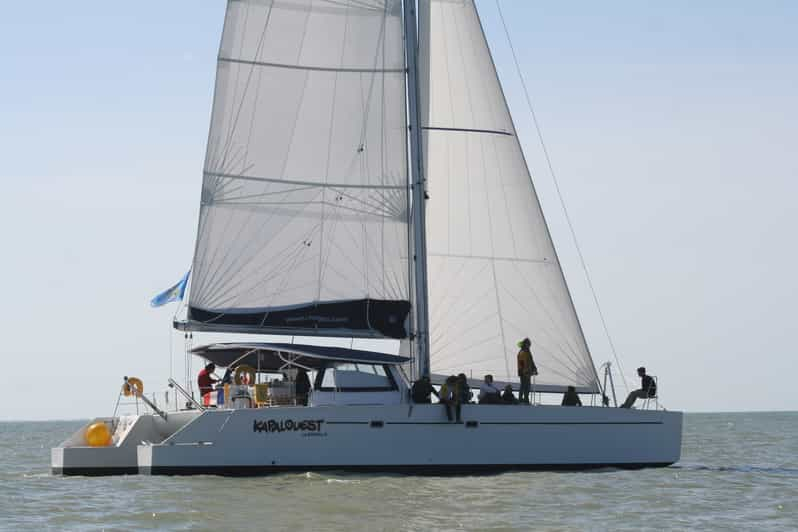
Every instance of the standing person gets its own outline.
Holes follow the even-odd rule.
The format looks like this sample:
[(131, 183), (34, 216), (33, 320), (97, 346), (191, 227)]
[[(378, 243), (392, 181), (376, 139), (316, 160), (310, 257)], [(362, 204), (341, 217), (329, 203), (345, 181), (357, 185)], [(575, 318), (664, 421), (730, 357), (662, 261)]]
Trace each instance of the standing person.
[(656, 384), (653, 378), (647, 375), (645, 367), (641, 367), (637, 369), (638, 376), (641, 378), (641, 388), (630, 392), (626, 400), (620, 408), (630, 408), (638, 398), (644, 399), (656, 396)]
[(308, 402), (308, 398), (311, 388), (311, 384), (306, 369), (300, 368), (297, 373), (295, 383), (295, 388), (297, 403), (307, 407)]
[(461, 373), (457, 375), (458, 399), (460, 404), (469, 404), (473, 396), (465, 374)]
[(199, 373), (197, 379), (197, 383), (200, 394), (200, 396), (204, 398), (204, 396), (212, 391), (214, 382), (215, 383), (219, 381), (212, 376), (216, 367), (214, 363), (208, 363)]
[(528, 337), (517, 343), (520, 349), (517, 356), (518, 372), (520, 379), (520, 403), (529, 404), (529, 395), (531, 388), (531, 377), (538, 374), (538, 372), (530, 350), (531, 342)]

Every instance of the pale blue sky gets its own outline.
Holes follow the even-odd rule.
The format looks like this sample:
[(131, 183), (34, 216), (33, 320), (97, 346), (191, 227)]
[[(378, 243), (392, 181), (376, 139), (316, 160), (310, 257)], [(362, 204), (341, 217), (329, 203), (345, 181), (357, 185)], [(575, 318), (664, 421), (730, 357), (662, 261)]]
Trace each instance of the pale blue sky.
[[(691, 410), (798, 409), (794, 392), (798, 250), (796, 246), (798, 174), (795, 143), (798, 136), (798, 3), (786, 1), (501, 1), (585, 257), (628, 375), (641, 363), (660, 377), (663, 399), (669, 408)], [(191, 261), (218, 43), (224, 8), (222, 0), (41, 2), (6, 2), (0, 20), (0, 180), (6, 200), (0, 212), (2, 294), (0, 354), (7, 378), (0, 392), (0, 419), (50, 419), (110, 415), (122, 375), (136, 374), (152, 389), (163, 388), (169, 367), (171, 308), (150, 310), (148, 299), (180, 278)], [(532, 127), (493, 1), (477, 1), (510, 103), (597, 364), (611, 357), (590, 299)]]

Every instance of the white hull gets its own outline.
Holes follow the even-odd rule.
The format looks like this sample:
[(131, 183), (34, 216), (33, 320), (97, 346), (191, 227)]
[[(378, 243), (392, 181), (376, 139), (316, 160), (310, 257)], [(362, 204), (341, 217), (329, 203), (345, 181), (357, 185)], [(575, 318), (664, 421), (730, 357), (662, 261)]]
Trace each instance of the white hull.
[(127, 474), (138, 474), (137, 446), (144, 442), (151, 443), (162, 442), (200, 414), (197, 410), (169, 414), (167, 421), (155, 415), (128, 416), (116, 419), (118, 427), (114, 445), (103, 447), (89, 447), (85, 440), (85, 429), (96, 422), (112, 423), (112, 418), (94, 418), (57, 447), (51, 449), (51, 470), (55, 474), (97, 476)]
[(254, 475), (283, 471), (334, 470), (405, 472), (409, 473), (472, 472), (521, 469), (585, 469), (599, 467), (663, 467), (679, 460), (681, 447), (682, 414), (677, 412), (628, 410), (614, 408), (538, 406), (464, 405), (462, 410), (463, 424), (448, 423), (441, 405), (429, 405), (300, 407), (207, 411), (161, 444), (139, 445), (137, 451), (138, 472), (148, 474), (199, 474)]

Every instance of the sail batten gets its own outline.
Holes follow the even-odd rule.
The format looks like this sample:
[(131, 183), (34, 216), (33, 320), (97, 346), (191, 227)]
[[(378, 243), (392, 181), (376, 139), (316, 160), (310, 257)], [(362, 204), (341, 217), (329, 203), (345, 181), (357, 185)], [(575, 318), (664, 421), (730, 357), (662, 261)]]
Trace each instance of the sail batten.
[(358, 68), (326, 67), (318, 66), (301, 65), (274, 63), (222, 57), (218, 57), (217, 61), (253, 66), (313, 71), (350, 73), (403, 73), (405, 69), (388, 69)]
[(475, 378), (491, 373), (499, 381), (516, 381), (516, 342), (529, 336), (539, 373), (536, 384), (556, 390), (572, 384), (581, 390), (597, 390), (596, 375), (514, 127), (473, 0), (420, 0), (421, 22), (420, 47), (426, 87), (422, 94), (425, 165), (429, 196), (427, 224), (431, 325), (431, 370), (438, 374), (464, 373)]
[(218, 59), (215, 95), (204, 172), (199, 224), (188, 313), (190, 329), (304, 334), (315, 329), (333, 335), (404, 338), (409, 307), (408, 244), (409, 209), (406, 134), (405, 60), (400, 0), (364, 0), (336, 2), (305, 0), (232, 0), (228, 2)]

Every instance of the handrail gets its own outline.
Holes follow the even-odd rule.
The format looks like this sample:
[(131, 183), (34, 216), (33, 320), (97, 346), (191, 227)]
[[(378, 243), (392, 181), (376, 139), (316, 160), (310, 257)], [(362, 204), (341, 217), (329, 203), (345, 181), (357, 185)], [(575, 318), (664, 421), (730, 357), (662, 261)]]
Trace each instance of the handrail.
[(178, 391), (195, 406), (199, 410), (203, 411), (206, 409), (198, 402), (184, 389), (172, 378), (169, 378), (168, 381), (170, 387), (174, 388)]
[(149, 400), (137, 386), (128, 382), (128, 377), (124, 377), (125, 382), (131, 389), (135, 397), (139, 398), (156, 413), (165, 420), (167, 420), (167, 414), (156, 406), (153, 402)]

